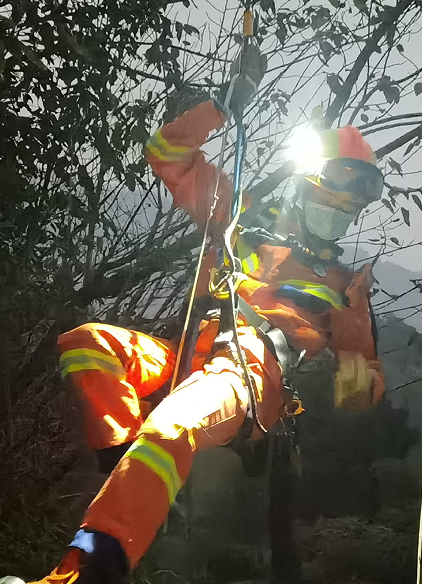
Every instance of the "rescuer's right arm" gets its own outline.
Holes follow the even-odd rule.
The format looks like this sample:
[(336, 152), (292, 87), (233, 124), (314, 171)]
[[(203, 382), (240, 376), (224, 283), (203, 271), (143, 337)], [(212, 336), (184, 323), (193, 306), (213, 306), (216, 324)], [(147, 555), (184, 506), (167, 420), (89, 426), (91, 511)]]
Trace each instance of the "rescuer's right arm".
[(331, 345), (337, 357), (339, 365), (335, 380), (336, 406), (359, 409), (359, 401), (365, 404), (365, 392), (372, 404), (378, 402), (384, 392), (384, 382), (381, 363), (377, 353), (374, 325), (369, 302), (369, 292), (372, 285), (372, 278), (371, 265), (367, 264), (363, 269), (355, 274), (352, 282), (346, 291), (350, 305), (337, 312), (333, 313), (331, 317)]
[[(161, 178), (173, 196), (175, 206), (180, 207), (188, 212), (194, 222), (202, 227), (206, 221), (213, 198), (217, 175), (217, 168), (206, 160), (200, 148), (206, 141), (210, 132), (221, 128), (226, 120), (225, 115), (215, 107), (212, 100), (200, 104), (178, 117), (172, 122), (159, 129), (147, 142), (147, 159), (155, 173)], [(218, 194), (219, 198), (214, 216), (215, 222), (220, 222), (227, 214), (232, 191), (231, 183), (225, 174), (221, 172)]]

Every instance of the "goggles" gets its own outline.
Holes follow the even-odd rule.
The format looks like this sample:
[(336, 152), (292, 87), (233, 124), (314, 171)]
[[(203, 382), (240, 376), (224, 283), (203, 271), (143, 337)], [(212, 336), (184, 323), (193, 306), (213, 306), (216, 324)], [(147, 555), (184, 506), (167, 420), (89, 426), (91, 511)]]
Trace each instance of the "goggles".
[(384, 182), (382, 173), (377, 167), (370, 163), (358, 159), (346, 158), (339, 158), (327, 160), (318, 176), (317, 182), (323, 187), (331, 191), (342, 193), (346, 192), (351, 194), (354, 201), (359, 202), (370, 202), (375, 201), (381, 198)]

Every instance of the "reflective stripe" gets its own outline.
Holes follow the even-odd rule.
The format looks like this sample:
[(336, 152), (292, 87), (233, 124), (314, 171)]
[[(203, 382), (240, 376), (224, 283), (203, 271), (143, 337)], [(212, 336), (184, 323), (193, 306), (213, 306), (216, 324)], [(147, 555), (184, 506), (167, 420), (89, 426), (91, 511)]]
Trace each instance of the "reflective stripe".
[(162, 131), (160, 127), (155, 134), (155, 137), (161, 148), (169, 152), (184, 154), (184, 155), (191, 151), (191, 148), (184, 146), (179, 146), (170, 144), (162, 135)]
[(319, 298), (327, 302), (337, 310), (341, 310), (344, 305), (342, 295), (334, 290), (325, 285), (306, 281), (290, 279), (290, 280), (281, 281), (280, 286), (289, 286), (303, 292)]
[(259, 266), (259, 261), (258, 257), (256, 253), (254, 253), (249, 256), (243, 260), (241, 261), (242, 269), (243, 273), (248, 274), (254, 272)]
[(241, 262), (242, 270), (244, 274), (248, 274), (253, 272), (259, 267), (260, 263), (258, 255), (254, 252), (254, 248), (246, 244), (240, 235), (237, 241), (236, 246), (237, 250), (237, 254)]
[(330, 159), (337, 158), (342, 155), (340, 153), (341, 148), (340, 139), (340, 135), (337, 129), (328, 129), (323, 132), (322, 137), (323, 154), (322, 154), (325, 159)]
[(88, 370), (97, 370), (112, 373), (120, 379), (124, 378), (125, 374), (124, 368), (119, 358), (105, 354), (97, 350), (91, 349), (72, 349), (64, 352), (60, 357), (60, 366), (63, 379), (67, 375), (73, 372)]
[(162, 135), (161, 129), (159, 129), (147, 142), (146, 146), (148, 151), (157, 158), (164, 161), (181, 161), (192, 149), (185, 146), (179, 146), (170, 144)]
[(182, 485), (182, 481), (178, 473), (175, 461), (172, 455), (170, 454), (160, 446), (141, 436), (126, 453), (125, 457), (133, 458), (143, 463), (162, 479), (167, 488), (170, 506), (174, 501), (176, 496)]

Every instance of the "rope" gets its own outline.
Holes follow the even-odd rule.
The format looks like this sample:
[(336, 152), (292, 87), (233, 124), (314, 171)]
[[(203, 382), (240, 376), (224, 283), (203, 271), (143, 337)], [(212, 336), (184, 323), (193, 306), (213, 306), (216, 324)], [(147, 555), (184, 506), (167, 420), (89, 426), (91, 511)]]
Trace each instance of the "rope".
[(170, 391), (173, 391), (176, 385), (179, 373), (180, 366), (189, 326), (196, 294), (200, 273), (202, 266), (210, 224), (218, 199), (218, 190), (221, 177), (224, 160), (224, 153), (226, 148), (229, 129), (228, 125), (223, 137), (221, 150), (217, 166), (216, 183), (213, 198), (208, 216), (206, 222), (196, 269), (184, 324), (176, 358), (175, 366), (172, 379)]
[[(192, 288), (180, 341), (176, 357), (176, 361), (171, 383), (170, 391), (174, 390), (178, 381), (180, 367), (193, 310), (199, 278), (203, 262), (210, 225), (218, 200), (218, 192), (223, 166), (229, 131), (229, 126), (227, 125), (222, 142), (221, 150), (217, 166), (215, 189), (206, 222)], [(236, 114), (237, 133), (234, 180), (234, 194), (231, 212), (231, 221), (224, 234), (224, 248), (228, 260), (229, 278), (225, 280), (228, 286), (230, 295), (233, 288), (232, 278), (236, 268), (236, 259), (231, 244), (231, 237), (238, 221), (240, 215), (242, 195), (241, 184), (241, 177), (246, 141), (242, 120), (242, 112)], [(251, 4), (250, 0), (242, 3), (245, 7), (244, 20), (244, 35), (242, 45), (238, 54), (238, 70), (232, 76), (223, 107), (228, 110), (236, 81), (241, 73), (241, 67), (243, 50), (253, 33), (253, 22), (252, 15), (249, 10)], [(252, 383), (240, 349), (239, 357), (244, 372), (245, 380), (249, 379), (248, 385)], [(235, 347), (240, 348), (236, 328), (236, 317), (234, 323)], [(234, 295), (232, 301), (234, 311)]]

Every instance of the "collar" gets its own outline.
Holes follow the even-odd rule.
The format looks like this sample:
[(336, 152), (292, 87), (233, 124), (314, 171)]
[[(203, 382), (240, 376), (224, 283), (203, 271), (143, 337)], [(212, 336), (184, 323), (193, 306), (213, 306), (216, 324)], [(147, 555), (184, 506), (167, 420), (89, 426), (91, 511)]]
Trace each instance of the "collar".
[(328, 268), (339, 267), (343, 270), (349, 270), (348, 266), (344, 266), (337, 260), (343, 253), (342, 248), (334, 243), (328, 248), (323, 247), (313, 249), (301, 243), (294, 234), (290, 234), (286, 237), (277, 234), (273, 234), (262, 228), (244, 228), (241, 233), (245, 243), (251, 247), (256, 248), (263, 244), (291, 248), (293, 257), (297, 261), (310, 268), (320, 277), (325, 277)]

